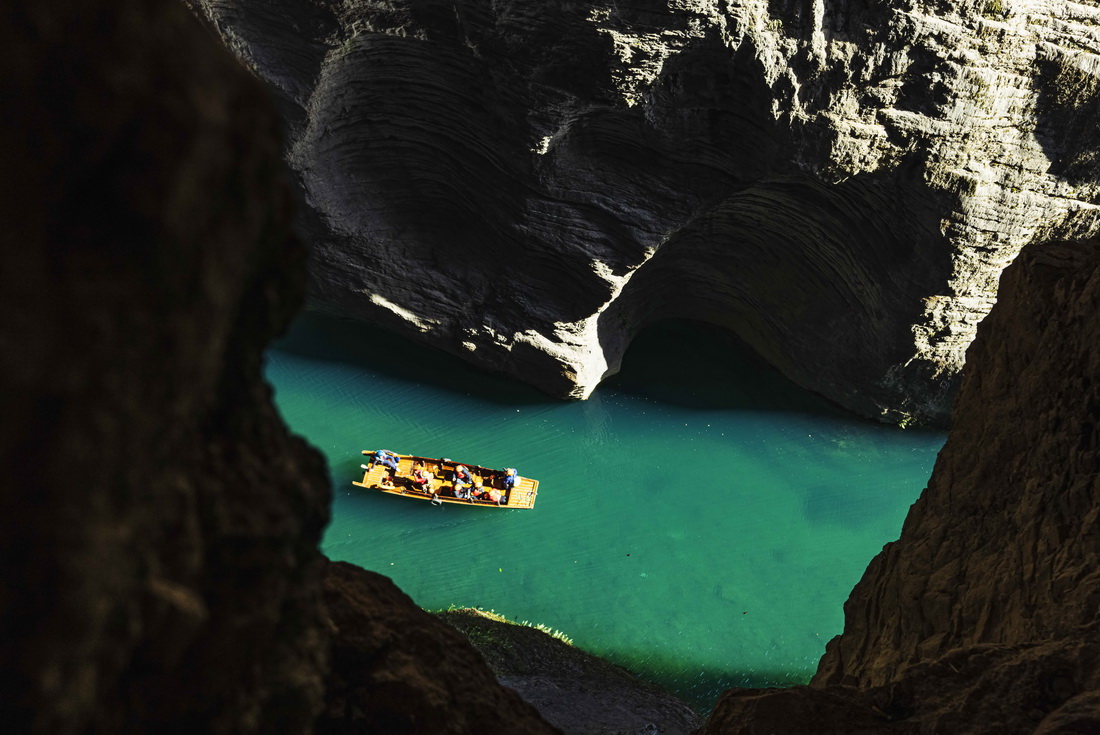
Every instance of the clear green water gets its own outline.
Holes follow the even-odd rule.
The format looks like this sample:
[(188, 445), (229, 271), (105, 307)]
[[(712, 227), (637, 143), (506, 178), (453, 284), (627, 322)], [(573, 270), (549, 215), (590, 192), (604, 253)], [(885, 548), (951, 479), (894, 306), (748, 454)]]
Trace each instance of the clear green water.
[[(804, 684), (813, 673), (827, 640), (843, 628), (842, 605), (871, 558), (899, 534), (904, 515), (924, 486), (945, 435), (895, 429), (853, 418), (791, 384), (730, 338), (701, 325), (674, 323), (655, 326), (636, 339), (621, 371), (586, 402), (556, 403), (529, 387), (474, 371), (456, 359), (350, 323), (306, 314), (267, 356), (267, 374), (287, 423), (327, 455), (335, 489), (334, 517), (323, 544), (326, 554), (388, 575), (422, 607), (477, 606), (562, 631), (574, 642), (670, 689), (705, 713), (726, 687)], [(542, 483), (533, 511), (492, 511), (430, 504), (365, 492), (349, 484), (360, 475), (361, 450), (379, 447), (497, 467), (514, 466)]]

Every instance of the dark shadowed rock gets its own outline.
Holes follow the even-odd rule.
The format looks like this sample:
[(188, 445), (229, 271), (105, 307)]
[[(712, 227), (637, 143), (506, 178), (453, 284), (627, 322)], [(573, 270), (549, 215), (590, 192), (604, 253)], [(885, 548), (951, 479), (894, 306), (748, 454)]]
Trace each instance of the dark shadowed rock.
[(321, 585), (327, 563), (317, 549), (330, 507), (327, 474), (321, 455), (286, 430), (261, 374), (262, 350), (294, 315), (304, 295), (306, 251), (288, 234), (291, 210), (274, 110), (267, 92), (182, 5), (154, 0), (121, 0), (68, 7), (22, 1), (8, 11), (0, 35), (0, 392), (4, 396), (0, 438), (0, 729), (7, 733), (274, 733), (343, 732), (334, 715), (336, 698), (356, 722), (381, 723), (378, 732), (399, 732), (394, 723), (419, 723), (411, 732), (547, 733), (556, 732), (511, 691), (499, 686), (463, 637), (419, 609), (386, 580), (360, 571), (370, 585)]
[(1100, 535), (1095, 531), (1100, 512), (1100, 369), (1100, 240), (1080, 243), (1054, 243), (1031, 247), (1004, 274), (1000, 301), (979, 330), (947, 443), (939, 455), (928, 487), (910, 511), (899, 542), (888, 545), (873, 562), (847, 603), (845, 634), (832, 643), (815, 682), (828, 683), (881, 684), (895, 678), (915, 662), (931, 660), (956, 648), (987, 644), (1015, 644), (1076, 635), (1080, 627), (1095, 622), (1100, 608)]
[(916, 4), (903, 0), (618, 2), (600, 3), (457, 0), (188, 0), (216, 23), (224, 39), (277, 93), (289, 132), (288, 154), (306, 207), (297, 227), (311, 246), (312, 304), (379, 324), (561, 396), (584, 397), (618, 367), (633, 336), (657, 319), (690, 317), (733, 330), (790, 378), (860, 413), (895, 421), (946, 422), (966, 346), (995, 300), (998, 273), (1029, 242), (1094, 232), (1100, 227), (1100, 161), (1096, 143), (1098, 10), (1086, 2), (1029, 6), (969, 0)]
[(280, 138), (268, 94), (181, 5), (145, 0), (58, 7), (18, 2), (0, 26), (0, 159), (5, 164), (0, 194), (0, 391), (4, 396), (0, 457), (4, 467), (0, 512), (0, 633), (5, 645), (0, 690), (7, 732), (306, 732), (321, 707), (327, 653), (317, 544), (329, 512), (323, 459), (283, 426), (260, 374), (263, 349), (301, 304), (305, 250), (287, 235), (291, 197), (279, 158)]
[(551, 735), (559, 730), (542, 721), (533, 707), (508, 688), (501, 687), (485, 662), (457, 630), (419, 608), (387, 578), (345, 563), (329, 563), (325, 577), (325, 599), (334, 628), (334, 650), (325, 712), (318, 721), (318, 733), (435, 733), (477, 733), (505, 735), (524, 733)]

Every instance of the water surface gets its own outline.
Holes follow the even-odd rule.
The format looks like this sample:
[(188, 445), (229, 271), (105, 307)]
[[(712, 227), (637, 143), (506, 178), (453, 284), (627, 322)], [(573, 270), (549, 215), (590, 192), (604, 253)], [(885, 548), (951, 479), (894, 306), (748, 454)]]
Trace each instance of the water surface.
[[(352, 323), (306, 314), (267, 356), (267, 373), (286, 421), (327, 455), (335, 491), (333, 519), (322, 545), (326, 555), (387, 574), (424, 609), (475, 606), (563, 631), (574, 642), (676, 692), (703, 712), (728, 687), (804, 683), (812, 676), (827, 640), (843, 628), (842, 604), (874, 554), (898, 535), (906, 512), (927, 482), (943, 434), (900, 430), (853, 418), (781, 377), (733, 339), (702, 325), (671, 323), (652, 327), (633, 343), (621, 371), (585, 402), (559, 403), (524, 385), (475, 371), (455, 358)], [(441, 506), (367, 492), (349, 484), (360, 476), (361, 450), (379, 448), (496, 467), (512, 466), (542, 482), (535, 509), (503, 511)]]

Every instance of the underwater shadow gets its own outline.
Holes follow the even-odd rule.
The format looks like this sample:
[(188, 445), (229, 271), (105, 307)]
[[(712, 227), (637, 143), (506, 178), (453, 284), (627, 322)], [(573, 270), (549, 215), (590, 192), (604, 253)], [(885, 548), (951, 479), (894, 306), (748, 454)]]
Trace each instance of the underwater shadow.
[(662, 320), (651, 325), (635, 337), (624, 355), (620, 372), (604, 381), (601, 387), (688, 409), (709, 410), (735, 410), (797, 413), (856, 421), (867, 421), (795, 383), (783, 375), (736, 335), (726, 329), (702, 322), (687, 320)]
[(601, 654), (604, 658), (627, 670), (632, 674), (669, 692), (683, 701), (704, 718), (710, 715), (720, 696), (730, 688), (784, 688), (808, 684), (817, 667), (817, 662), (808, 670), (800, 671), (777, 669), (772, 670), (752, 668), (745, 670), (724, 670), (698, 663), (653, 655), (652, 651), (639, 652), (637, 657), (622, 658), (619, 654)]

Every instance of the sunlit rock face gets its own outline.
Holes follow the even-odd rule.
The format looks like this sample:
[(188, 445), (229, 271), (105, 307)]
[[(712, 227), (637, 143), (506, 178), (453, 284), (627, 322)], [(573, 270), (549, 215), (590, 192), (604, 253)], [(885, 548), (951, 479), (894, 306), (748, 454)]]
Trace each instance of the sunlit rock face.
[(633, 335), (656, 319), (693, 318), (729, 327), (797, 382), (863, 414), (894, 420), (944, 421), (967, 344), (995, 299), (998, 274), (1028, 241), (1093, 232), (1097, 227), (1097, 62), (1100, 10), (1095, 4), (1033, 0), (857, 1), (636, 0), (626, 3), (433, 1), (189, 0), (215, 22), (227, 43), (277, 91), (291, 139), (287, 151), (307, 207), (299, 229), (311, 246), (314, 304), (391, 328), (562, 396), (584, 397), (616, 369)]
[(813, 732), (818, 733), (1100, 733), (1100, 535), (1096, 530), (1100, 503), (1100, 240), (1030, 245), (1003, 274), (999, 300), (971, 345), (949, 437), (938, 459), (928, 487), (911, 509), (899, 540), (888, 545), (872, 562), (845, 605), (845, 632), (830, 642), (811, 686), (784, 691), (736, 690), (724, 695), (703, 733)]

